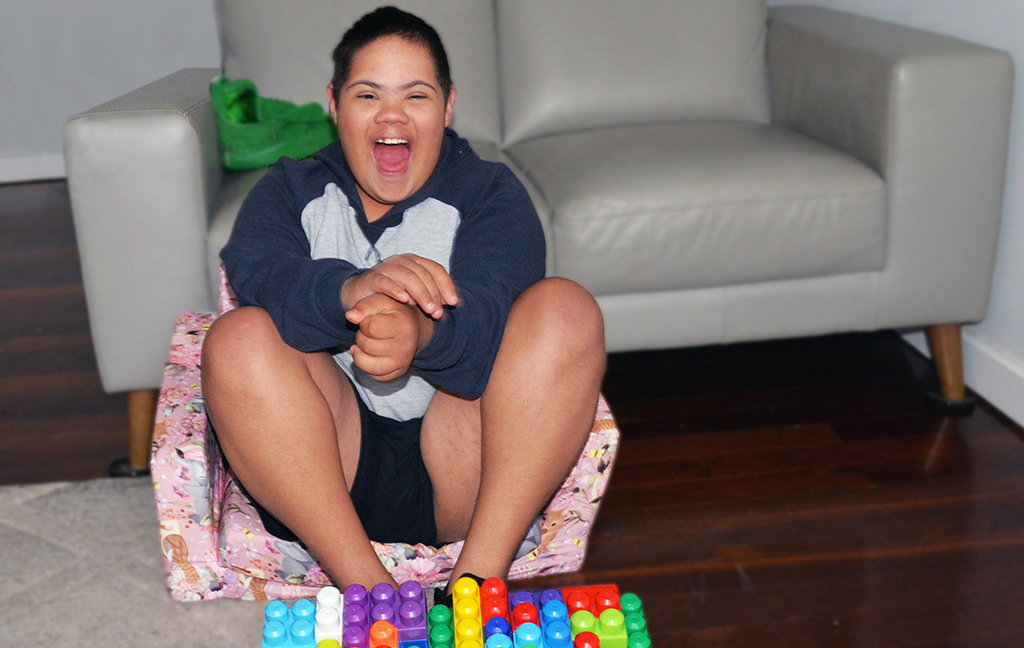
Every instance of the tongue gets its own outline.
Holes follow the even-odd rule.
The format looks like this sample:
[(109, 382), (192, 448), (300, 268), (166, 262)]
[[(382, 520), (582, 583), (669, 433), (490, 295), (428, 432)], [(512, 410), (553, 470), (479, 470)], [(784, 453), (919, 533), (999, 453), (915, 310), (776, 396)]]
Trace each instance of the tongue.
[(374, 155), (377, 166), (381, 172), (389, 174), (402, 173), (407, 168), (411, 155), (408, 145), (402, 145), (376, 144), (374, 150)]

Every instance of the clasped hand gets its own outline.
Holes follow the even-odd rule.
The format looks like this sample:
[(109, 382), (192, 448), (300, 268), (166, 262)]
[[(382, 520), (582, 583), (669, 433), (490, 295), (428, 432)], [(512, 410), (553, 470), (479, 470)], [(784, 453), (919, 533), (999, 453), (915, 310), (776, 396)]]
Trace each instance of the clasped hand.
[(389, 381), (404, 375), (411, 365), (417, 351), (429, 341), (433, 330), (433, 320), (443, 316), (445, 305), (456, 306), (458, 299), (451, 277), (439, 263), (412, 254), (406, 254), (387, 258), (373, 268), (348, 279), (343, 286), (341, 297), (348, 321), (360, 327), (351, 350), (355, 365), (379, 381)]

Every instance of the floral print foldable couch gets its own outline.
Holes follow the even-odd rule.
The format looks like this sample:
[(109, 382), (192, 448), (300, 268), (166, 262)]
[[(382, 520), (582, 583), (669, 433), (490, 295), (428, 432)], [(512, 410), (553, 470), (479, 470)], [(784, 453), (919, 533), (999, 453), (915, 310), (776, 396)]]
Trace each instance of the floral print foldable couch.
[[(200, 382), (200, 359), (203, 339), (216, 315), (204, 313), (184, 313), (176, 323), (157, 408), (151, 465), (168, 586), (174, 599), (188, 601), (225, 597), (262, 600), (313, 596), (319, 588), (329, 584), (327, 576), (299, 543), (282, 541), (268, 533), (222, 459), (214, 441), (206, 435), (207, 424)], [(579, 570), (584, 560), (587, 539), (606, 488), (619, 439), (617, 426), (602, 396), (591, 435), (575, 467), (542, 514), (538, 545), (514, 561), (509, 576), (510, 580)], [(421, 545), (373, 543), (379, 557), (397, 581), (415, 580), (428, 587), (445, 584), (462, 547), (461, 541), (438, 548)], [(221, 313), (233, 307), (230, 291), (222, 282)]]

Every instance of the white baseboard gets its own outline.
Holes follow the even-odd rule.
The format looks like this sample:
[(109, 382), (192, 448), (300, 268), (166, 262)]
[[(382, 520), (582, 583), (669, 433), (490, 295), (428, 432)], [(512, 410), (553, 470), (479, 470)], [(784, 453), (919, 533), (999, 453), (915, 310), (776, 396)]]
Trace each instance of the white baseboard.
[[(964, 371), (965, 383), (975, 392), (1019, 424), (1024, 425), (1024, 360), (985, 336), (971, 329), (964, 329), (963, 336)], [(930, 357), (926, 339), (923, 333), (904, 334), (905, 340), (924, 354)]]
[(51, 154), (47, 155), (15, 158), (0, 158), (0, 184), (63, 178), (67, 176), (63, 154)]

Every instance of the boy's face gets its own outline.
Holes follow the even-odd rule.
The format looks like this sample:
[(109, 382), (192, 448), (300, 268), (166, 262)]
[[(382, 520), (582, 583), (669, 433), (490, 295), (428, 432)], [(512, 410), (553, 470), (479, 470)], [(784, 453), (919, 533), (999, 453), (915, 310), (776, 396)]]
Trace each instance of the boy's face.
[(389, 36), (378, 39), (357, 52), (353, 58), (351, 71), (336, 99), (333, 86), (328, 87), (331, 115), (338, 127), (341, 144), (347, 161), (354, 175), (367, 217), (371, 221), (381, 217), (393, 205), (409, 197), (424, 185), (436, 167), (440, 153), (444, 130), (450, 124), (455, 98), (454, 87), (446, 101), (436, 75), (434, 63), (427, 48), (397, 36)]

